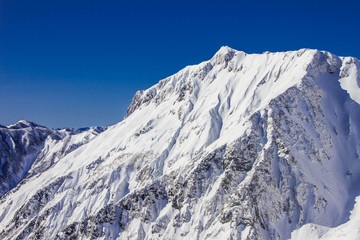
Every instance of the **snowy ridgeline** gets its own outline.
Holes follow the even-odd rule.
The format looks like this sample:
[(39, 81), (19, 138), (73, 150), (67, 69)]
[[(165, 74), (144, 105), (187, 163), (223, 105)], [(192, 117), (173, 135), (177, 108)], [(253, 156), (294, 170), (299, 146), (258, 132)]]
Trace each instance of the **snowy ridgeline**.
[[(184, 69), (147, 90), (136, 93), (124, 120), (104, 131), (86, 131), (75, 134), (56, 132), (49, 134), (37, 144), (30, 161), (14, 155), (11, 139), (2, 137), (1, 163), (10, 165), (9, 161), (24, 161), (16, 169), (23, 169), (14, 182), (7, 182), (9, 191), (0, 199), (0, 239), (286, 239), (323, 238), (339, 236), (359, 238), (358, 230), (352, 230), (358, 220), (356, 208), (348, 221), (356, 196), (360, 195), (360, 140), (360, 63), (356, 58), (335, 56), (327, 52), (305, 49), (291, 52), (248, 54), (223, 46), (211, 60)], [(0, 129), (15, 139), (8, 127)]]

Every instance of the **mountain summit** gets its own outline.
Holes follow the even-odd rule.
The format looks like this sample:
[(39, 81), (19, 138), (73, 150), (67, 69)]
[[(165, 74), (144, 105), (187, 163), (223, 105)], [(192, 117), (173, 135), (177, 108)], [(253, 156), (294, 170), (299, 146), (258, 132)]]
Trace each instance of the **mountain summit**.
[[(224, 46), (208, 61), (187, 67), (150, 88), (136, 93), (123, 121), (94, 136), (79, 135), (71, 141), (81, 143), (68, 152), (61, 151), (66, 138), (46, 139), (37, 159), (20, 183), (0, 199), (0, 238), (8, 239), (289, 239), (293, 231), (309, 223), (330, 227), (334, 227), (346, 222), (354, 205), (356, 196), (360, 195), (360, 104), (360, 62), (353, 57), (338, 57), (328, 52), (306, 49), (297, 51), (257, 54), (248, 54)], [(293, 236), (302, 236), (300, 232)]]

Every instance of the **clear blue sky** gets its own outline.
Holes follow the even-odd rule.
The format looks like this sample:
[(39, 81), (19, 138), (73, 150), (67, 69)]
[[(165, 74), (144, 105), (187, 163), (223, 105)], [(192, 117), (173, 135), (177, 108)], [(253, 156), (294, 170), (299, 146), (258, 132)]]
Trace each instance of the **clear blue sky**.
[(260, 53), (266, 51), (279, 51), (296, 50), (302, 48), (315, 48), (328, 51), (341, 56), (354, 56), (360, 59), (360, 1), (306, 1), (204, 1), (131, 1), (60, 0), (0, 0), (0, 124), (8, 125), (23, 118), (50, 127), (64, 127), (107, 126), (121, 121), (136, 90), (146, 89), (166, 77), (175, 73), (187, 65), (195, 64), (208, 59), (223, 45), (250, 53)]

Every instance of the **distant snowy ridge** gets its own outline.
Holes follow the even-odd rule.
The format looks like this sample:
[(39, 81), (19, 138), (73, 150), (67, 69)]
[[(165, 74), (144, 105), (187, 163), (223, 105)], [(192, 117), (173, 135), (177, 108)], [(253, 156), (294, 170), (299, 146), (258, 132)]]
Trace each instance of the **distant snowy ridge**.
[(0, 126), (0, 164), (1, 168), (0, 177), (0, 197), (13, 188), (25, 177), (39, 171), (40, 169), (45, 170), (45, 166), (50, 167), (54, 162), (79, 146), (89, 141), (104, 129), (98, 127), (86, 129), (87, 132), (74, 129), (53, 130), (26, 120), (21, 120), (15, 124), (8, 126)]
[(48, 137), (52, 139), (60, 139), (60, 135), (56, 133), (56, 132), (34, 123), (22, 120), (15, 124), (6, 127), (4, 126), (0, 127), (0, 134), (1, 138), (0, 145), (0, 164), (1, 168), (0, 177), (0, 197), (2, 195), (17, 185), (25, 176), (31, 167), (35, 159), (42, 149), (44, 143)]
[(49, 144), (48, 151), (30, 169), (25, 181), (2, 197), (0, 201), (0, 238), (6, 239), (289, 239), (293, 231), (309, 223), (331, 227), (335, 227), (346, 222), (360, 192), (359, 186), (360, 178), (360, 92), (359, 61), (351, 57), (339, 57), (327, 52), (308, 49), (287, 52), (256, 54), (248, 54), (223, 46), (209, 61), (187, 67), (150, 88), (136, 93), (123, 121), (113, 126), (67, 154), (56, 155), (56, 161), (51, 160), (62, 140), (55, 145)]

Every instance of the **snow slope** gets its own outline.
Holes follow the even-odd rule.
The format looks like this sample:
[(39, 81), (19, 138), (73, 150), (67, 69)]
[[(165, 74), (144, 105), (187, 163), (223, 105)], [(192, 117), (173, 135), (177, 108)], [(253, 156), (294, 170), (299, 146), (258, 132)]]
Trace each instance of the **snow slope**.
[(299, 229), (294, 231), (292, 234), (292, 240), (301, 240), (305, 239), (310, 240), (358, 240), (360, 237), (360, 197), (356, 197), (356, 203), (350, 217), (349, 221), (343, 224), (333, 228), (318, 225), (310, 223), (305, 225)]
[[(137, 92), (128, 110), (127, 117), (123, 120), (67, 154), (59, 155), (55, 161), (51, 161), (51, 154), (45, 154), (32, 167), (26, 181), (2, 197), (0, 201), (0, 239), (186, 239), (289, 239), (292, 231), (308, 223), (334, 227), (347, 221), (356, 196), (360, 195), (359, 183), (360, 171), (360, 122), (359, 63), (357, 59), (349, 57), (338, 57), (323, 51), (304, 49), (298, 51), (260, 54), (248, 54), (223, 46), (209, 61), (187, 67), (146, 90)], [(57, 146), (49, 145), (49, 153)], [(36, 168), (43, 165), (51, 167)]]

